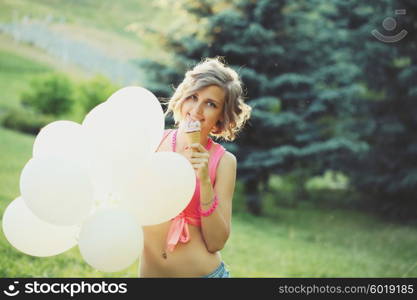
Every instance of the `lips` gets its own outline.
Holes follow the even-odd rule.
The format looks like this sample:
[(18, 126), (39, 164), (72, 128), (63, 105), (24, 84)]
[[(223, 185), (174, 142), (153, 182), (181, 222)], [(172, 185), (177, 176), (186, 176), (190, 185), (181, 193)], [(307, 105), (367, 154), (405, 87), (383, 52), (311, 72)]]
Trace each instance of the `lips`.
[(187, 119), (191, 120), (190, 119), (193, 121), (199, 121), (201, 124), (203, 121), (198, 119), (198, 118), (190, 116), (192, 115), (187, 114)]

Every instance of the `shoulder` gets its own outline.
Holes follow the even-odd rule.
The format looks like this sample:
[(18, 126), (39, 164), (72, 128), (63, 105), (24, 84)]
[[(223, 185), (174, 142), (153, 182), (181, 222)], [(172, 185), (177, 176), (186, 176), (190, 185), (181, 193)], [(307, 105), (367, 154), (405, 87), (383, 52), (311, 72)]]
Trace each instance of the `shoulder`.
[(217, 192), (221, 190), (226, 191), (233, 194), (233, 191), (235, 184), (237, 172), (237, 162), (236, 158), (231, 152), (225, 151), (219, 163), (216, 174), (216, 183), (215, 188)]
[(235, 170), (237, 166), (237, 160), (234, 154), (231, 153), (227, 151), (225, 151), (220, 160), (218, 169)]

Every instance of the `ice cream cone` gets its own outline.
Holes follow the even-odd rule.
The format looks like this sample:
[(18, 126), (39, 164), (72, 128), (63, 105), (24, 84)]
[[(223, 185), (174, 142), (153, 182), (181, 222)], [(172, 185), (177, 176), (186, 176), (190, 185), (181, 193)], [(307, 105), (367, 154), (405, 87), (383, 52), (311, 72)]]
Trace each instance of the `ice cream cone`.
[(200, 143), (200, 131), (193, 131), (195, 132), (190, 132), (186, 133), (186, 136), (188, 140), (190, 145), (192, 144), (199, 143)]
[(190, 145), (196, 143), (200, 143), (201, 125), (199, 121), (197, 120), (195, 121), (191, 119), (189, 119), (185, 121), (184, 126), (184, 131), (188, 141)]

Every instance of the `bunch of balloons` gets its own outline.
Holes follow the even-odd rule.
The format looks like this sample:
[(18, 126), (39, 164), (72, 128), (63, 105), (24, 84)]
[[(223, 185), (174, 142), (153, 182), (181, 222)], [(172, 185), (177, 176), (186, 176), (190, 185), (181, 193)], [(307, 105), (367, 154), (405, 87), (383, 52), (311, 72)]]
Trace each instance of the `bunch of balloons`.
[(53, 256), (64, 252), (77, 245), (84, 260), (95, 269), (106, 272), (116, 272), (129, 267), (139, 256), (143, 248), (143, 237), (142, 226), (155, 225), (169, 220), (181, 212), (191, 200), (195, 187), (195, 173), (189, 161), (181, 155), (173, 152), (155, 152), (162, 138), (165, 125), (163, 111), (158, 99), (145, 88), (132, 86), (120, 89), (88, 113), (81, 124), (65, 120), (53, 122), (42, 128), (35, 140), (33, 147), (33, 155), (23, 168), (20, 178), (20, 196), (11, 202), (4, 212), (2, 225), (5, 236), (12, 246), (25, 254), (41, 257)]

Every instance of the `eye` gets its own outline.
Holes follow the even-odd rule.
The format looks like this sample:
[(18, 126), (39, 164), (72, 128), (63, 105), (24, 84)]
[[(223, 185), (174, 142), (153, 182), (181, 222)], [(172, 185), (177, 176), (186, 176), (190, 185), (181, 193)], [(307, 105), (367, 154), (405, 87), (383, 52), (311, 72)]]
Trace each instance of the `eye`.
[(192, 101), (197, 100), (198, 100), (198, 97), (195, 95), (192, 95), (188, 96), (184, 99), (187, 100), (194, 100)]
[(215, 103), (211, 102), (208, 102), (208, 105), (214, 107), (212, 108), (216, 108), (217, 107)]

